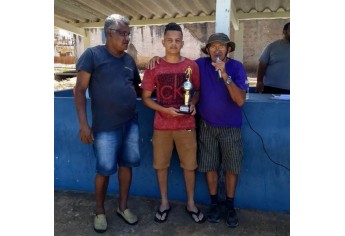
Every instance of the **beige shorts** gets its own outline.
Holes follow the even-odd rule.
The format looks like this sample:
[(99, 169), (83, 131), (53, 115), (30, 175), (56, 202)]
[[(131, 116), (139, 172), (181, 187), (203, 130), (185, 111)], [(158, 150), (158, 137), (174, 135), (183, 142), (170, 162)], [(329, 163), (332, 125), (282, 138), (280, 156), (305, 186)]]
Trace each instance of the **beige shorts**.
[(175, 131), (163, 130), (154, 130), (153, 135), (153, 167), (156, 169), (164, 169), (169, 167), (172, 156), (173, 149), (175, 144), (177, 152), (179, 157), (180, 163), (181, 168), (188, 170), (194, 170), (197, 168), (197, 164), (196, 155), (197, 149), (196, 132), (194, 128), (190, 130), (179, 130)]

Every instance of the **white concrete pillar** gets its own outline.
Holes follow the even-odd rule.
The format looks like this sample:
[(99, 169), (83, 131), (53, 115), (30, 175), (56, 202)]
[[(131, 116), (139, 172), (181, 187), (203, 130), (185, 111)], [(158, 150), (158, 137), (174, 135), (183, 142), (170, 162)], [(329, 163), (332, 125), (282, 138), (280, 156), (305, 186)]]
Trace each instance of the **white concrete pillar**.
[(229, 36), (230, 38), (230, 18), (231, 4), (231, 0), (216, 0), (216, 12), (215, 33), (223, 33)]

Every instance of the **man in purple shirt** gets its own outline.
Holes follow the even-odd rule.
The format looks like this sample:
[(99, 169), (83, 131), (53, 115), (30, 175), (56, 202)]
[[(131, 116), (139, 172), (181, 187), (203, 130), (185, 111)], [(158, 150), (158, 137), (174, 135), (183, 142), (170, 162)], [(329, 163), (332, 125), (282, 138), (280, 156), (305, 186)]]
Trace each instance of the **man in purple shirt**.
[(196, 60), (199, 67), (200, 75), (200, 98), (197, 110), (200, 116), (199, 122), (198, 149), (198, 171), (206, 173), (206, 179), (211, 199), (211, 205), (208, 214), (208, 220), (213, 223), (218, 223), (220, 220), (220, 209), (217, 192), (218, 186), (218, 170), (221, 164), (225, 174), (226, 202), (227, 211), (226, 218), (226, 222), (229, 227), (234, 228), (238, 226), (238, 220), (236, 212), (234, 208), (234, 198), (237, 181), (237, 177), (240, 172), (240, 168), (243, 155), (242, 135), (241, 134), (242, 118), (241, 107), (245, 101), (245, 94), (248, 86), (245, 82), (247, 78), (246, 72), (241, 62), (232, 59), (226, 56), (235, 49), (235, 45), (224, 33), (217, 33), (210, 36), (206, 45), (202, 51), (210, 57), (203, 57)]

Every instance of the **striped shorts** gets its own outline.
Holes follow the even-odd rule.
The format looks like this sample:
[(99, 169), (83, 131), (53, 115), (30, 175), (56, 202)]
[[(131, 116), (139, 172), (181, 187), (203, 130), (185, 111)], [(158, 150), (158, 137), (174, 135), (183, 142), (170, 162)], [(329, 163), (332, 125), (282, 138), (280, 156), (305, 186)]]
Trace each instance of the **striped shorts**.
[(243, 152), (242, 135), (241, 128), (233, 127), (235, 128), (219, 127), (215, 127), (207, 125), (205, 121), (201, 117), (199, 121), (198, 140), (198, 171), (202, 172), (215, 171), (222, 165), (222, 169), (231, 173), (236, 174), (240, 173), (241, 162), (243, 157)]

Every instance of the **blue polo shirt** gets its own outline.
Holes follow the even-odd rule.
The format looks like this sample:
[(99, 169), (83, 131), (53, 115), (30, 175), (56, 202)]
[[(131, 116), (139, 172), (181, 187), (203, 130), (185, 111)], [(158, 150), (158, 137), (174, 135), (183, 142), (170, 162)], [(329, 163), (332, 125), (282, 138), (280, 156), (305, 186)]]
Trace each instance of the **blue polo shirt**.
[(133, 58), (126, 53), (120, 57), (116, 57), (109, 53), (104, 45), (98, 46), (86, 49), (79, 59), (76, 66), (77, 71), (83, 70), (91, 74), (89, 85), (89, 92), (91, 100), (92, 122), (92, 128), (94, 132), (105, 131), (112, 131), (133, 118), (136, 114), (136, 97), (137, 97), (134, 85), (141, 83), (140, 76), (137, 67)]

